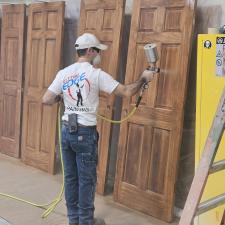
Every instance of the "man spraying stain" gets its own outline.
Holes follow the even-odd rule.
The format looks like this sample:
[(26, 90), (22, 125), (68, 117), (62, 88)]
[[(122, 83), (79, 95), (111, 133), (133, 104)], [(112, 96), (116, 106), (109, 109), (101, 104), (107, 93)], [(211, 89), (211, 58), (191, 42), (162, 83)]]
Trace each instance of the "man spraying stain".
[(130, 97), (134, 95), (138, 92), (145, 82), (150, 82), (153, 78), (154, 73), (150, 71), (145, 70), (137, 81), (131, 84), (124, 85), (115, 80), (108, 74), (100, 69), (93, 67), (101, 62), (101, 51), (107, 49), (106, 45), (101, 44), (99, 40), (92, 34), (85, 33), (76, 40), (75, 46), (78, 56), (78, 61), (70, 66), (58, 72), (55, 79), (46, 92), (43, 97), (43, 103), (51, 105), (58, 101), (58, 96), (62, 93), (65, 106), (65, 111), (62, 117), (62, 147), (63, 159), (65, 167), (65, 196), (69, 222), (70, 225), (105, 225), (104, 219), (94, 218), (94, 201), (96, 182), (97, 178), (96, 171), (98, 156), (97, 143), (98, 145), (98, 133), (96, 129), (97, 120), (96, 115), (98, 110), (99, 100), (99, 92), (101, 91), (118, 96), (126, 97)]

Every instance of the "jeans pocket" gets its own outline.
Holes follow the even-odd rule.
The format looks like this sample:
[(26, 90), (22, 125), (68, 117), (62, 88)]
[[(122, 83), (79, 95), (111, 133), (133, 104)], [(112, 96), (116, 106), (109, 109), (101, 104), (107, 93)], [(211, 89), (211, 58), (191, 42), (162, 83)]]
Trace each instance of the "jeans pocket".
[(84, 165), (89, 167), (90, 166), (95, 166), (97, 165), (98, 157), (96, 153), (94, 152), (92, 153), (88, 152), (86, 153), (81, 153), (82, 157), (82, 162)]

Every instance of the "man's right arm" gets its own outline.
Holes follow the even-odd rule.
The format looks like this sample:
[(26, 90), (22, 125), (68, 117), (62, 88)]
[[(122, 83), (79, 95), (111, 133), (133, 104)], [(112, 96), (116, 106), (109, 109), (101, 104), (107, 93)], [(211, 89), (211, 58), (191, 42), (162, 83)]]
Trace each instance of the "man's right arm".
[(61, 99), (61, 95), (57, 95), (53, 92), (49, 90), (47, 90), (44, 95), (42, 99), (42, 103), (47, 105), (51, 105), (60, 101)]
[(143, 85), (145, 83), (151, 82), (152, 81), (154, 77), (154, 73), (151, 71), (145, 70), (142, 74), (140, 78), (135, 82), (131, 84), (123, 85), (124, 84), (119, 84), (116, 89), (115, 89), (113, 93), (118, 96), (125, 97), (130, 97), (136, 94), (140, 89)]

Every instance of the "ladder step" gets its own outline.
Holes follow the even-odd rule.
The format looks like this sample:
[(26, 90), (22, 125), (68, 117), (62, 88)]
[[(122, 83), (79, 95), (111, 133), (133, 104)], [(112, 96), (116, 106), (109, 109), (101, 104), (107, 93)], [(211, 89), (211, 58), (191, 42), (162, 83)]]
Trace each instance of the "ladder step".
[(225, 169), (225, 160), (220, 160), (222, 161), (219, 161), (213, 164), (211, 168), (209, 173), (212, 174), (220, 171)]
[(222, 194), (218, 196), (202, 203), (200, 204), (199, 204), (196, 214), (196, 216), (208, 211), (217, 207), (221, 205), (225, 204), (225, 194)]

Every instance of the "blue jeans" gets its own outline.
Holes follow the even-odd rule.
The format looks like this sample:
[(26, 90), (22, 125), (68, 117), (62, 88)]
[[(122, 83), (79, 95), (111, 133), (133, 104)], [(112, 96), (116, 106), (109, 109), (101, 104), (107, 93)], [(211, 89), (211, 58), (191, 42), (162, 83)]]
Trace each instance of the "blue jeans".
[(62, 151), (64, 164), (65, 178), (65, 196), (69, 223), (73, 223), (81, 225), (93, 225), (94, 209), (94, 199), (95, 195), (96, 183), (97, 178), (96, 171), (98, 156), (97, 146), (98, 142), (98, 135), (97, 131), (95, 127), (78, 127), (78, 132), (71, 134), (69, 133), (68, 126), (63, 123), (62, 126)]

